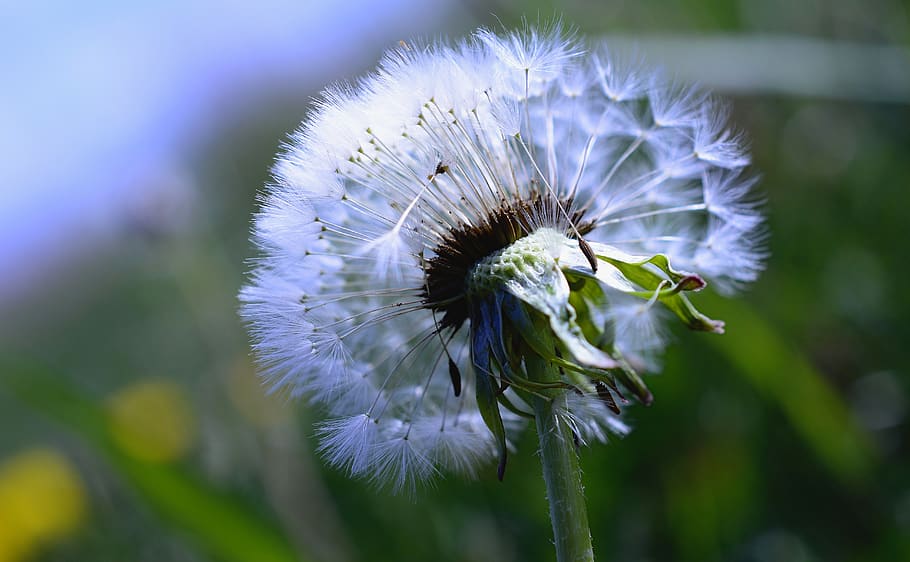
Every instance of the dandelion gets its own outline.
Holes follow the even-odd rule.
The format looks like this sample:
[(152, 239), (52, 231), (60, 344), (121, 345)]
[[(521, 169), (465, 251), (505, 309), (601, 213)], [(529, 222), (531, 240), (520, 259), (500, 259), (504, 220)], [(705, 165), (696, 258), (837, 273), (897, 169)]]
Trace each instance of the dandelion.
[(591, 551), (574, 444), (603, 440), (628, 428), (617, 416), (628, 395), (648, 405), (653, 399), (640, 374), (657, 366), (656, 358), (666, 341), (666, 319), (675, 316), (693, 330), (722, 333), (723, 323), (699, 313), (687, 296), (712, 282), (727, 293), (755, 279), (763, 262), (762, 223), (741, 137), (726, 127), (726, 113), (701, 92), (674, 84), (614, 58), (602, 45), (587, 45), (558, 29), (527, 29), (502, 36), (483, 30), (460, 44), (403, 45), (386, 55), (375, 72), (358, 81), (328, 88), (279, 157), (253, 231), (262, 253), (241, 296), (264, 378), (274, 388), (305, 396), (323, 407), (327, 418), (318, 428), (319, 450), (330, 463), (356, 476), (408, 490), (444, 471), (471, 473), (495, 460), (502, 479), (512, 441), (530, 418), (537, 426), (560, 557), (570, 548)]

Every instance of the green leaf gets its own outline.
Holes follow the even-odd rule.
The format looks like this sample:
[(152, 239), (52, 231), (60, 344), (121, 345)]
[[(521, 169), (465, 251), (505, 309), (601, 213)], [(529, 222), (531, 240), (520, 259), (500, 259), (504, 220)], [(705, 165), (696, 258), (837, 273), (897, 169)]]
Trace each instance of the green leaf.
[(734, 300), (712, 297), (711, 305), (736, 322), (730, 322), (733, 327), (725, 337), (706, 340), (725, 356), (737, 368), (732, 371), (742, 376), (767, 398), (778, 403), (797, 432), (815, 451), (826, 467), (848, 484), (856, 484), (870, 475), (873, 466), (879, 459), (869, 435), (856, 425), (847, 406), (829, 381), (762, 315), (745, 304)]

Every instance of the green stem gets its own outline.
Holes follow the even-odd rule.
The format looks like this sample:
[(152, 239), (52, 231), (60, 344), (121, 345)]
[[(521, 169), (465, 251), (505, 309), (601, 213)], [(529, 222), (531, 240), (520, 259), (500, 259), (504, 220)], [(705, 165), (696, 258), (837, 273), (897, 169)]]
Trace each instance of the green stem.
[[(593, 562), (594, 558), (581, 473), (575, 441), (571, 427), (567, 424), (564, 415), (566, 411), (566, 397), (564, 392), (560, 392), (549, 398), (534, 395), (531, 399), (540, 443), (540, 454), (550, 511), (558, 562)], [(559, 380), (559, 370), (542, 358), (532, 353), (525, 356), (525, 362), (530, 378), (540, 382), (553, 382)]]

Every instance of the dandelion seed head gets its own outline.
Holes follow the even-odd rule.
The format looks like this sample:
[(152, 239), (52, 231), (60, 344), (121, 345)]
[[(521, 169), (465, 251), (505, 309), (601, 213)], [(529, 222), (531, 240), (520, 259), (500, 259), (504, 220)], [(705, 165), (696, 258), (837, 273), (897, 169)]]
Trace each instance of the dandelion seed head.
[(525, 424), (529, 397), (542, 391), (528, 377), (528, 357), (542, 358), (561, 374), (567, 405), (560, 414), (582, 443), (629, 431), (617, 412), (631, 399), (652, 400), (638, 373), (655, 367), (674, 315), (693, 329), (719, 332), (722, 325), (698, 312), (686, 295), (709, 284), (728, 294), (756, 279), (766, 256), (762, 217), (741, 135), (730, 131), (725, 110), (701, 91), (669, 82), (632, 59), (617, 59), (601, 44), (586, 44), (558, 27), (527, 27), (511, 34), (483, 30), (457, 44), (407, 42), (386, 54), (376, 71), (356, 81), (327, 88), (280, 152), (253, 226), (253, 239), (261, 251), (240, 297), (263, 378), (271, 388), (306, 397), (327, 415), (317, 428), (319, 450), (332, 466), (403, 492), (446, 471), (472, 474), (499, 455), (501, 467), (511, 442)]

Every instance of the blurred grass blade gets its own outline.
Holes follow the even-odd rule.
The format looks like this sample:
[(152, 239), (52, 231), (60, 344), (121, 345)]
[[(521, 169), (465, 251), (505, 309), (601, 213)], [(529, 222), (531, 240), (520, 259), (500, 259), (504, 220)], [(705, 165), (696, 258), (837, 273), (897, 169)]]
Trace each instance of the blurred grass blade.
[(867, 478), (875, 458), (875, 452), (868, 438), (854, 422), (847, 407), (821, 374), (801, 355), (783, 340), (779, 332), (749, 307), (733, 299), (711, 298), (705, 306), (718, 316), (727, 319), (729, 329), (724, 337), (704, 339), (723, 353), (753, 385), (769, 398), (779, 404), (797, 431), (809, 444), (823, 461), (842, 481), (855, 484)]
[(64, 425), (90, 443), (135, 489), (144, 501), (163, 518), (184, 532), (217, 558), (229, 562), (301, 562), (301, 558), (293, 549), (279, 528), (253, 515), (254, 511), (236, 498), (213, 487), (180, 465), (145, 462), (128, 455), (111, 436), (106, 411), (103, 406), (81, 395), (62, 378), (33, 365), (12, 363), (0, 359), (1, 380), (24, 403)]

